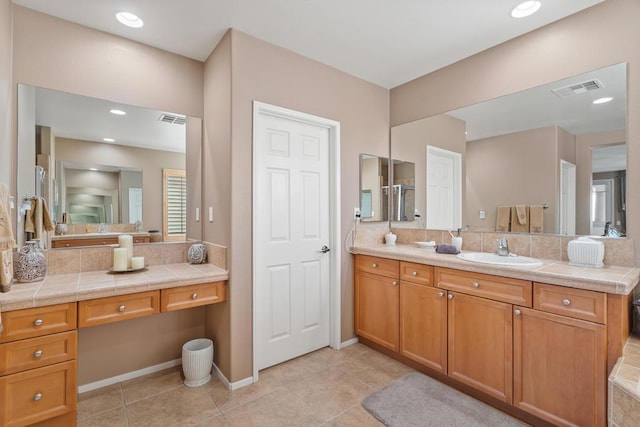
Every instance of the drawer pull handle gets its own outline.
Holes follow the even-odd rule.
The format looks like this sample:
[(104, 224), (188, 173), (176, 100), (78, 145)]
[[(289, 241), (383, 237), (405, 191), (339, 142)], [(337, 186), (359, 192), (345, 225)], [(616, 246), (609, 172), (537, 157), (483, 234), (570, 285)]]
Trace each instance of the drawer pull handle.
[(34, 352), (33, 355), (34, 358), (40, 358), (42, 356), (43, 352), (42, 350), (38, 350)]
[(515, 309), (514, 312), (514, 314), (518, 316), (521, 315), (521, 310), (517, 309)]
[(194, 292), (191, 296), (191, 298), (195, 300), (196, 299), (198, 298), (198, 294)]
[(449, 294), (448, 297), (449, 300), (452, 300), (453, 298), (453, 294)]
[(41, 319), (37, 319), (34, 321), (34, 325), (37, 326), (41, 326), (43, 324), (43, 320)]
[(444, 296), (444, 292), (439, 292), (438, 295), (439, 297), (443, 297)]
[(475, 288), (479, 288), (479, 283), (477, 282), (473, 282), (472, 286)]
[(120, 312), (124, 312), (126, 308), (125, 305), (121, 305), (118, 307), (118, 311)]
[(42, 393), (37, 393), (33, 396), (33, 400), (36, 401), (38, 401), (42, 399), (43, 396)]
[(375, 263), (373, 263), (372, 266), (372, 268), (377, 268), (377, 264)]
[(569, 306), (571, 303), (572, 302), (568, 299), (564, 299), (563, 298), (562, 303), (565, 306)]
[(66, 243), (65, 246), (68, 247), (71, 245), (68, 243)]
[(392, 284), (392, 286), (396, 286), (397, 285), (397, 281), (393, 281)]
[(419, 272), (416, 271), (412, 272), (413, 277), (414, 276), (417, 276), (419, 274), (417, 273)]

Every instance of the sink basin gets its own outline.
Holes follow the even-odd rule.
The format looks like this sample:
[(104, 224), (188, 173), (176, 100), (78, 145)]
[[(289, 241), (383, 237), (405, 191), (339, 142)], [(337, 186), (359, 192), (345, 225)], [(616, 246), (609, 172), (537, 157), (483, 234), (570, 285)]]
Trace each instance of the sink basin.
[(487, 264), (510, 266), (533, 267), (541, 266), (543, 265), (542, 261), (532, 258), (521, 256), (500, 256), (494, 253), (478, 252), (462, 252), (457, 255), (458, 258), (468, 261)]

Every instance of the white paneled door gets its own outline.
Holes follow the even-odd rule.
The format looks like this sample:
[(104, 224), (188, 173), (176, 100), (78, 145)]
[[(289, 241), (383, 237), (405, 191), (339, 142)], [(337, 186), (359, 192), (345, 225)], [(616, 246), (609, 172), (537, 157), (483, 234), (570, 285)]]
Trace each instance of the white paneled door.
[(280, 363), (330, 344), (330, 294), (331, 266), (329, 250), (330, 240), (330, 129), (323, 126), (260, 112), (254, 122), (254, 270), (255, 362), (258, 370)]
[(426, 188), (426, 229), (449, 230), (460, 228), (462, 221), (462, 209), (461, 196), (462, 192), (461, 181), (461, 154), (431, 146), (427, 146), (426, 162), (427, 166)]

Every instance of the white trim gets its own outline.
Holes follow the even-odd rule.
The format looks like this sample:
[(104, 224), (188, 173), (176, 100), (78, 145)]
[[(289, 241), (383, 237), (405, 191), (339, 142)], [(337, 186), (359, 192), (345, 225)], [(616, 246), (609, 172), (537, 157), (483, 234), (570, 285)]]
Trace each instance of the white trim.
[[(252, 140), (254, 144), (258, 136), (256, 124), (261, 114), (302, 122), (313, 125), (325, 127), (329, 130), (329, 170), (330, 180), (329, 184), (330, 200), (330, 239), (329, 246), (335, 250), (329, 252), (331, 269), (330, 298), (330, 347), (340, 349), (341, 329), (341, 261), (342, 249), (340, 211), (340, 122), (305, 113), (276, 106), (253, 100), (253, 131)], [(257, 383), (259, 374), (257, 367), (255, 350), (256, 346), (256, 319), (253, 315), (253, 381)], [(257, 280), (255, 269), (252, 264), (252, 292), (253, 300), (252, 313), (256, 312), (256, 298), (254, 284)], [(253, 188), (257, 187), (255, 170), (257, 166), (255, 145), (252, 151), (252, 162)], [(256, 211), (252, 211), (252, 234), (256, 235), (255, 226), (256, 222)], [(252, 259), (256, 260), (255, 245), (252, 249)], [(253, 207), (257, 202), (255, 192), (252, 196)]]
[[(428, 167), (429, 163), (429, 155), (430, 153), (445, 157), (451, 158), (454, 163), (453, 167), (454, 189), (454, 222), (450, 228), (451, 229), (456, 229), (462, 227), (462, 153), (447, 150), (436, 146), (426, 145), (426, 181), (425, 198), (428, 203), (429, 175)], [(425, 223), (425, 228), (438, 228), (429, 225), (429, 216), (427, 211), (423, 214), (426, 216)]]
[(143, 376), (177, 366), (181, 365), (182, 361), (180, 357), (177, 359), (173, 360), (126, 373), (94, 382), (83, 385), (78, 387), (78, 393), (83, 393), (109, 386), (114, 384)]
[(348, 340), (341, 343), (340, 346), (339, 350), (343, 349), (350, 346), (358, 343), (359, 341), (360, 340), (356, 337), (353, 338)]
[(227, 390), (233, 391), (246, 386), (250, 385), (254, 383), (253, 377), (249, 377), (239, 381), (231, 383), (229, 381), (220, 369), (213, 363), (213, 372), (220, 380), (225, 386)]

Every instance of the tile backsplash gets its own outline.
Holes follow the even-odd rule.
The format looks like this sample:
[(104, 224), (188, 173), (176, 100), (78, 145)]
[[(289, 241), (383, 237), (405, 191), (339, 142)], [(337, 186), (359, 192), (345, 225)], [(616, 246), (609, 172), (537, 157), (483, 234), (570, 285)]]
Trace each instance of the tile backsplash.
[[(460, 234), (463, 238), (462, 249), (467, 251), (490, 252), (495, 252), (497, 239), (504, 236), (508, 239), (510, 251), (519, 255), (537, 258), (552, 259), (568, 261), (567, 250), (568, 243), (577, 237), (573, 236), (547, 235), (543, 234), (479, 232), (464, 231)], [(633, 267), (635, 262), (634, 244), (633, 240), (626, 238), (601, 238), (605, 246), (604, 265), (613, 265)], [(451, 237), (448, 231), (404, 228), (391, 228), (392, 232), (398, 236), (397, 244), (411, 244), (417, 241), (434, 241), (438, 243), (451, 243)], [(384, 243), (384, 235), (389, 229), (363, 227), (356, 232), (356, 244), (361, 245), (375, 243)]]

